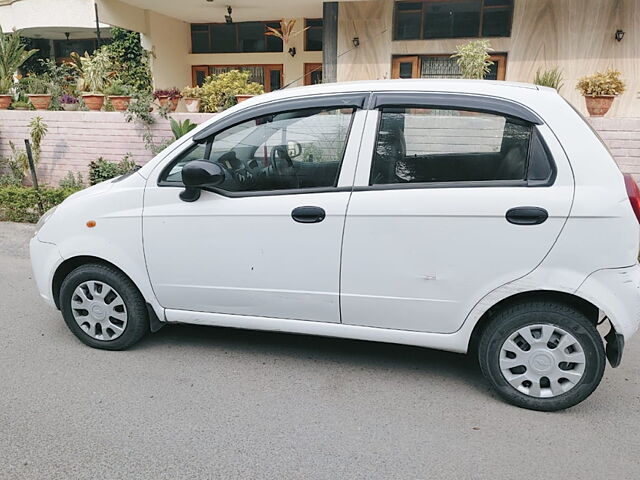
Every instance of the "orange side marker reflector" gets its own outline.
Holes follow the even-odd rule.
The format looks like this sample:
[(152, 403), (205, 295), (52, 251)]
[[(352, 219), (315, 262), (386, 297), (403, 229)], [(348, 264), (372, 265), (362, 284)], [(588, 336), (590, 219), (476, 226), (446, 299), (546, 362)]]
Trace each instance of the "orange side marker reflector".
[(94, 220), (90, 220), (86, 222), (86, 226), (89, 228), (92, 228), (96, 226), (96, 222)]

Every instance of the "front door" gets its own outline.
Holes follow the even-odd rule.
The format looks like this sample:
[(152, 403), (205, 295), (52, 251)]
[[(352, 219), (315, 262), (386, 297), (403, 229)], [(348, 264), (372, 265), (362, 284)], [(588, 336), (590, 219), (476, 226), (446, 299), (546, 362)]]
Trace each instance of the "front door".
[[(160, 173), (150, 177), (146, 190), (143, 223), (144, 246), (149, 276), (159, 302), (164, 308), (216, 313), (333, 322), (339, 322), (339, 272), (341, 245), (349, 188), (340, 188), (352, 184), (359, 137), (350, 151), (349, 128), (356, 114), (355, 109), (327, 107), (273, 113), (248, 120), (213, 135), (201, 144), (194, 144), (180, 153)], [(220, 185), (202, 191), (199, 199), (193, 202), (181, 201), (178, 195), (182, 191), (181, 170), (186, 163), (198, 159), (217, 162), (225, 171), (225, 181)], [(359, 136), (361, 130), (352, 127), (351, 139)]]
[[(341, 301), (342, 321), (346, 324), (438, 333), (451, 333), (459, 329), (473, 306), (494, 289), (529, 274), (543, 260), (561, 231), (569, 212), (573, 193), (573, 180), (563, 152), (548, 129), (512, 115), (486, 112), (488, 102), (478, 110), (461, 108), (462, 99), (454, 106), (434, 106), (447, 101), (414, 94), (395, 100), (390, 93), (375, 116), (371, 111), (366, 128), (368, 143), (362, 147), (354, 190), (349, 203), (343, 246)], [(552, 161), (565, 167), (554, 170)]]

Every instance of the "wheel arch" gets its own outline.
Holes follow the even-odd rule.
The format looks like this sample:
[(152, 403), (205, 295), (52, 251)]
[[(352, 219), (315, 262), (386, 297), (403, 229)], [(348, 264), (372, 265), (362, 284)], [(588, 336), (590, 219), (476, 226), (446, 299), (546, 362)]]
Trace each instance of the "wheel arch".
[(64, 280), (73, 270), (82, 265), (89, 264), (100, 264), (108, 266), (117, 270), (127, 277), (135, 284), (130, 275), (129, 275), (116, 265), (108, 261), (98, 257), (85, 255), (67, 258), (58, 266), (53, 276), (52, 283), (52, 297), (57, 308), (60, 309), (60, 301), (59, 297), (62, 284)]
[(493, 318), (497, 312), (513, 304), (527, 301), (536, 300), (555, 301), (572, 307), (584, 314), (594, 325), (597, 325), (600, 313), (600, 308), (596, 305), (580, 296), (571, 293), (555, 290), (529, 290), (515, 293), (505, 297), (496, 302), (484, 311), (474, 326), (469, 338), (468, 351), (475, 351), (478, 342), (484, 330)]

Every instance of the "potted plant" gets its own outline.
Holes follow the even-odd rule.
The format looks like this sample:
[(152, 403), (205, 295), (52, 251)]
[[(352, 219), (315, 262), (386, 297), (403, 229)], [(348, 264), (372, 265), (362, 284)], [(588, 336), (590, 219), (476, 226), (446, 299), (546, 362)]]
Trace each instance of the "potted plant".
[(126, 111), (131, 100), (131, 88), (123, 83), (121, 80), (115, 80), (108, 85), (104, 90), (104, 91), (116, 111)]
[(11, 103), (12, 99), (11, 91), (14, 85), (13, 77), (15, 73), (22, 64), (39, 50), (35, 49), (31, 50), (26, 50), (18, 33), (14, 32), (5, 34), (0, 26), (0, 109), (7, 109)]
[(51, 104), (52, 97), (51, 93), (52, 87), (52, 83), (50, 79), (46, 74), (40, 75), (30, 74), (20, 80), (21, 89), (25, 90), (29, 100), (36, 110), (47, 110)]
[(199, 86), (194, 87), (190, 87), (186, 86), (181, 92), (181, 95), (185, 103), (186, 108), (188, 112), (193, 113), (199, 113), (200, 109), (202, 90)]
[(28, 110), (30, 106), (29, 102), (21, 100), (15, 100), (11, 105), (11, 107), (15, 110)]
[(455, 58), (461, 73), (462, 78), (467, 79), (477, 79), (482, 80), (488, 74), (493, 63), (490, 59), (489, 52), (493, 50), (488, 40), (475, 40), (456, 47), (456, 53), (450, 57)]
[(173, 112), (176, 110), (179, 101), (181, 97), (179, 90), (174, 87), (170, 89), (161, 89), (155, 90), (153, 95), (155, 99), (159, 101), (161, 107), (163, 107), (169, 112)]
[(79, 104), (79, 99), (67, 93), (64, 93), (59, 100), (62, 107), (65, 111), (74, 111), (78, 110)]
[(533, 83), (537, 85), (546, 87), (553, 88), (559, 92), (563, 86), (563, 73), (561, 69), (557, 66), (547, 70), (538, 69), (535, 75)]
[(1, 84), (0, 87), (0, 110), (4, 110), (8, 109), (11, 104), (13, 98), (11, 94), (9, 89), (4, 89)]
[(104, 95), (102, 92), (106, 84), (109, 77), (114, 74), (111, 70), (112, 64), (108, 54), (105, 50), (98, 50), (92, 57), (87, 53), (81, 56), (74, 52), (70, 55), (79, 74), (78, 83), (78, 90), (82, 92), (82, 98), (87, 108), (93, 111), (97, 111), (101, 109), (104, 104)]
[(202, 110), (205, 112), (217, 112), (230, 107), (238, 103), (238, 96), (252, 96), (264, 93), (263, 86), (258, 83), (249, 81), (249, 72), (241, 72), (237, 70), (231, 70), (231, 71), (219, 74), (212, 75), (206, 78), (201, 88)]
[(583, 77), (579, 80), (576, 87), (585, 98), (586, 106), (590, 116), (597, 117), (603, 116), (607, 113), (611, 106), (615, 97), (624, 92), (626, 87), (619, 71), (612, 69), (606, 71)]

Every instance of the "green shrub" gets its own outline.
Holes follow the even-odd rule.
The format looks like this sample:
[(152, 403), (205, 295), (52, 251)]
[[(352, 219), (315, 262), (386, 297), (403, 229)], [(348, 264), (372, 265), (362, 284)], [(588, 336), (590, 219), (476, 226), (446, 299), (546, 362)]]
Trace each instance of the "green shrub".
[(76, 177), (72, 171), (68, 171), (65, 177), (62, 178), (59, 182), (59, 187), (64, 188), (69, 188), (78, 190), (84, 188), (84, 182), (81, 174), (78, 172)]
[(216, 112), (221, 109), (229, 108), (237, 103), (235, 96), (244, 94), (249, 95), (256, 95), (264, 93), (264, 89), (262, 85), (258, 83), (249, 81), (250, 72), (241, 72), (237, 70), (232, 70), (225, 73), (211, 75), (206, 78), (201, 89), (201, 94), (202, 108), (204, 112)]
[(0, 157), (0, 186), (17, 186), (21, 185), (25, 175), (24, 167), (27, 161), (25, 152), (16, 148), (12, 141), (8, 141), (12, 152), (10, 157)]
[(137, 170), (139, 167), (134, 161), (130, 159), (130, 155), (127, 154), (120, 162), (114, 162), (106, 160), (102, 157), (100, 157), (96, 160), (89, 163), (89, 179), (90, 185), (94, 185), (103, 181)]
[(613, 69), (609, 69), (603, 72), (598, 72), (592, 75), (580, 78), (576, 87), (583, 96), (616, 96), (624, 92), (626, 87), (625, 83), (621, 77), (621, 72)]
[(197, 127), (197, 124), (190, 121), (190, 119), (186, 119), (183, 121), (177, 121), (170, 117), (170, 124), (172, 132), (174, 136), (174, 140), (178, 139), (189, 132)]
[(475, 40), (456, 47), (456, 53), (450, 57), (455, 58), (462, 74), (462, 78), (469, 79), (483, 79), (488, 74), (493, 63), (488, 52), (493, 51), (489, 41), (485, 40)]
[(134, 91), (145, 92), (151, 92), (152, 77), (149, 62), (151, 56), (151, 52), (144, 50), (141, 44), (139, 33), (116, 27), (111, 27), (111, 43), (101, 47), (108, 53), (116, 67), (117, 77), (122, 83), (131, 87)]
[(534, 84), (548, 87), (556, 89), (559, 93), (563, 85), (563, 76), (562, 71), (558, 66), (544, 71), (540, 69), (537, 70), (534, 80)]
[(33, 187), (16, 186), (9, 186), (5, 187), (0, 187), (0, 221), (29, 222), (35, 223), (40, 218), (39, 203), (41, 201), (43, 212), (60, 203), (70, 195), (79, 190), (76, 188), (44, 188), (36, 191)]

